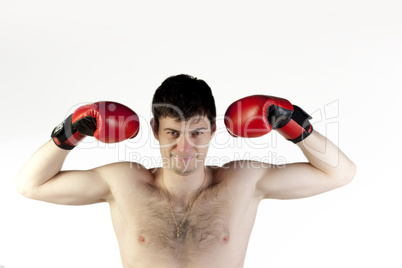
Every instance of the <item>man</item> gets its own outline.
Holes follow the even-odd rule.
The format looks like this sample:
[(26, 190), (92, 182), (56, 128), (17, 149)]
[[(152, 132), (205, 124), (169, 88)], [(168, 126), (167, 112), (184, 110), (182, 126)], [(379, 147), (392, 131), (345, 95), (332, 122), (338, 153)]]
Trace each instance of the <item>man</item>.
[[(16, 178), (16, 186), (24, 196), (53, 203), (81, 205), (108, 201), (116, 235), (119, 243), (123, 267), (127, 268), (138, 267), (209, 267), (238, 268), (243, 267), (248, 242), (260, 201), (267, 198), (284, 199), (302, 198), (322, 193), (347, 184), (354, 176), (355, 166), (337, 147), (313, 129), (308, 120), (309, 116), (300, 108), (281, 98), (258, 95), (246, 97), (232, 104), (226, 112), (225, 125), (232, 136), (255, 137), (263, 135), (274, 129), (298, 145), (308, 159), (308, 163), (292, 163), (280, 168), (254, 161), (232, 161), (221, 167), (204, 165), (209, 145), (216, 129), (215, 120), (216, 115), (214, 99), (208, 85), (203, 81), (187, 75), (180, 75), (167, 78), (156, 91), (153, 100), (153, 118), (151, 122), (154, 136), (159, 142), (164, 166), (149, 170), (140, 165), (127, 162), (114, 163), (85, 171), (60, 171), (67, 154), (87, 134), (103, 142), (117, 142), (135, 136), (139, 128), (137, 116), (132, 110), (118, 103), (101, 102), (79, 108), (52, 132), (52, 139), (36, 152)], [(330, 165), (336, 158), (337, 166)]]

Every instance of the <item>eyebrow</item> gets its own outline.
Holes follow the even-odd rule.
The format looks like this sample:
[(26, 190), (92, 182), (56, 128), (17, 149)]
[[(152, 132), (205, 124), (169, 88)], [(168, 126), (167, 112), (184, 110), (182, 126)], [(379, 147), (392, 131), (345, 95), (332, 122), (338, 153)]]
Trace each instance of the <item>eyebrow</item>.
[(170, 131), (181, 132), (177, 130), (176, 129), (168, 128), (167, 128), (162, 129), (165, 131), (170, 130)]
[[(192, 129), (191, 131), (206, 130), (208, 130), (208, 128), (204, 127), (200, 127), (198, 128)], [(171, 128), (165, 128), (162, 130), (167, 131), (181, 132), (181, 131)]]

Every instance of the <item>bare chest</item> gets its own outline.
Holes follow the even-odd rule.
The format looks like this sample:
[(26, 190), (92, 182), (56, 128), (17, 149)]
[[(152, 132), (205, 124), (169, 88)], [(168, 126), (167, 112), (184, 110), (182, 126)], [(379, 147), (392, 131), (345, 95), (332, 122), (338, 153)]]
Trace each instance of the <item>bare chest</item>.
[(189, 205), (172, 203), (174, 218), (164, 192), (150, 186), (144, 186), (136, 195), (135, 199), (126, 199), (115, 217), (126, 219), (124, 220), (116, 220), (115, 224), (118, 230), (123, 230), (120, 235), (116, 232), (122, 246), (130, 244), (130, 247), (135, 247), (137, 251), (142, 249), (146, 252), (156, 253), (160, 256), (170, 256), (174, 259), (184, 261), (184, 258), (192, 258), (196, 255), (209, 254), (215, 250), (222, 250), (229, 247), (235, 238), (233, 234), (241, 216), (235, 194), (231, 188), (223, 183), (206, 189), (198, 196), (185, 218)]
[(230, 197), (229, 192), (221, 187), (214, 187), (216, 188), (207, 189), (197, 197), (192, 207), (188, 204), (176, 204), (174, 203), (170, 206), (164, 194), (158, 191), (148, 193), (148, 200), (142, 203), (137, 209), (140, 216), (136, 221), (139, 243), (146, 247), (181, 258), (181, 254), (188, 256), (195, 252), (199, 254), (204, 251), (210, 250), (212, 246), (222, 246), (229, 243), (230, 237), (231, 218), (229, 201)]
[(146, 259), (161, 262), (168, 261), (183, 264), (206, 261), (218, 261), (217, 254), (227, 262), (233, 261), (233, 251), (237, 253), (238, 258), (245, 254), (249, 236), (254, 222), (257, 209), (257, 203), (252, 202), (248, 194), (242, 189), (241, 193), (226, 183), (222, 183), (205, 189), (198, 197), (184, 219), (189, 207), (188, 204), (172, 204), (174, 218), (164, 192), (151, 186), (145, 186), (133, 195), (127, 196), (119, 201), (119, 205), (112, 209), (112, 216), (120, 246), (122, 257), (132, 260)]

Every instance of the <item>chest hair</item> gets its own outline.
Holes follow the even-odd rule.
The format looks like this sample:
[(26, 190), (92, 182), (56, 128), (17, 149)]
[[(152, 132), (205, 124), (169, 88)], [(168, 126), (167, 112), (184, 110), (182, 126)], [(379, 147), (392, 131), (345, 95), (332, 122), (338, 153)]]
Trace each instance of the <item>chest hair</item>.
[[(176, 226), (170, 211), (165, 195), (161, 190), (149, 185), (144, 185), (140, 192), (138, 205), (136, 208), (136, 220), (138, 227), (138, 234), (144, 242), (143, 246), (156, 250), (163, 254), (168, 254), (177, 258), (182, 258), (196, 252), (198, 254), (204, 251), (210, 250), (215, 246), (220, 246), (227, 242), (229, 236), (230, 210), (229, 206), (231, 197), (230, 190), (227, 183), (223, 182), (207, 188), (200, 193), (189, 213), (180, 230), (180, 235), (177, 239), (176, 232)], [(177, 222), (181, 223), (189, 204), (173, 205), (173, 209)]]

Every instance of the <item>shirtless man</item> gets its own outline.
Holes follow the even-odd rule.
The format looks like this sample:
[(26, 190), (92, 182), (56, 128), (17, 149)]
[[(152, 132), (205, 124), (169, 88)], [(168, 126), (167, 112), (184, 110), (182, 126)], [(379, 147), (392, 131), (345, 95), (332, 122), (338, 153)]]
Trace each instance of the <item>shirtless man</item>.
[[(354, 177), (356, 166), (333, 144), (311, 127), (306, 113), (286, 100), (268, 96), (250, 96), (233, 103), (226, 112), (225, 125), (232, 136), (255, 137), (268, 133), (272, 128), (278, 130), (285, 138), (294, 142), (302, 151), (309, 162), (303, 163), (291, 163), (280, 167), (254, 161), (232, 161), (220, 167), (204, 165), (209, 145), (215, 131), (215, 104), (210, 88), (204, 81), (185, 75), (180, 75), (167, 78), (156, 91), (153, 100), (153, 117), (151, 124), (154, 136), (159, 143), (164, 166), (149, 170), (137, 163), (123, 162), (115, 163), (84, 171), (61, 171), (63, 162), (70, 151), (86, 135), (91, 135), (103, 142), (116, 142), (135, 136), (139, 128), (137, 116), (131, 109), (117, 103), (101, 102), (81, 107), (52, 133), (52, 139), (36, 152), (17, 176), (16, 185), (21, 194), (30, 198), (59, 204), (82, 205), (104, 202), (108, 202), (115, 231), (119, 244), (123, 267), (128, 268), (185, 268), (238, 268), (243, 267), (248, 243), (259, 203), (264, 199), (292, 199), (313, 196), (347, 184)], [(328, 163), (339, 163), (335, 166)]]

